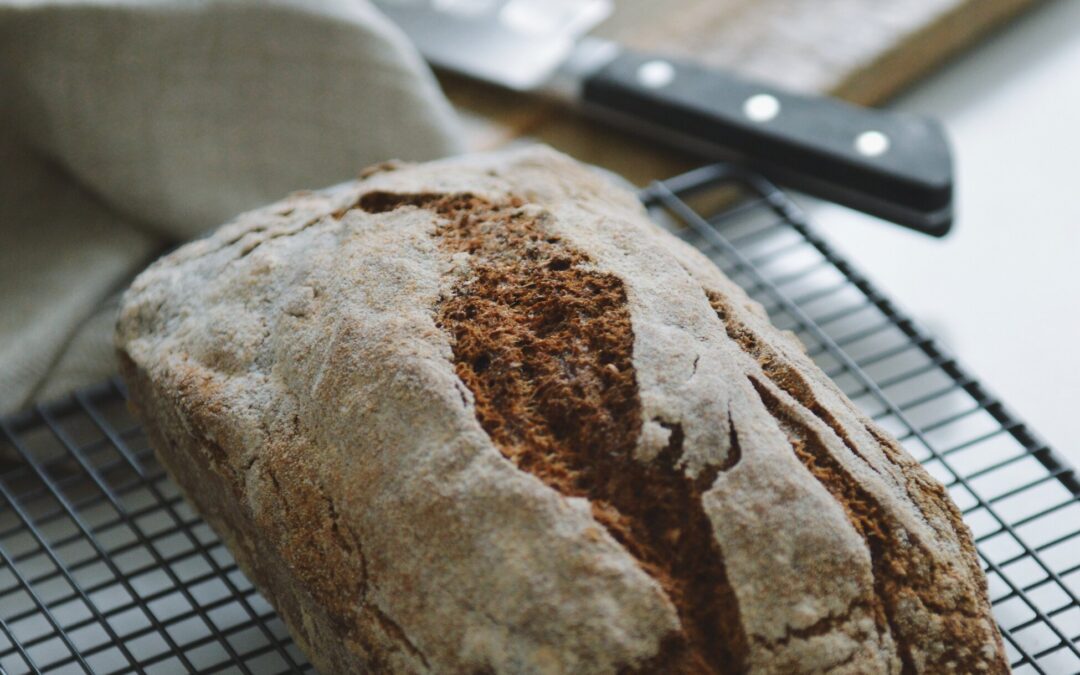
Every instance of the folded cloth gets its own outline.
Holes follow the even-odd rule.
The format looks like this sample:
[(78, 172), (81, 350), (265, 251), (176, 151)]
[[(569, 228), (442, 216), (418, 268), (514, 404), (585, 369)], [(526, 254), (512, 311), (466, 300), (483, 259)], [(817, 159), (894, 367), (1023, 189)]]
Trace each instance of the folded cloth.
[(325, 186), (354, 177), (361, 167), (391, 158), (423, 160), (458, 152), (459, 135), (453, 113), (427, 68), (401, 33), (364, 0), (331, 0), (315, 3), (293, 0), (0, 0), (0, 413), (105, 378), (115, 369), (111, 340), (115, 295), (137, 271), (168, 245), (192, 237), (242, 211), (301, 188)]

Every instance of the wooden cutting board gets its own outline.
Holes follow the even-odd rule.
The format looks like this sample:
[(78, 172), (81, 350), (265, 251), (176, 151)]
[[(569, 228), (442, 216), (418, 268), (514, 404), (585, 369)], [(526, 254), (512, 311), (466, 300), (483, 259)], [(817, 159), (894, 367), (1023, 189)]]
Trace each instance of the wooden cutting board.
[[(829, 93), (867, 106), (881, 103), (995, 27), (1002, 25), (1036, 0), (617, 0), (614, 15), (594, 33), (632, 47), (691, 58), (799, 91)], [(544, 141), (583, 160), (617, 171), (639, 185), (686, 170), (701, 161), (588, 120), (558, 105), (450, 75), (440, 75), (444, 88), (464, 119), (468, 145), (473, 149), (492, 149), (526, 138)]]

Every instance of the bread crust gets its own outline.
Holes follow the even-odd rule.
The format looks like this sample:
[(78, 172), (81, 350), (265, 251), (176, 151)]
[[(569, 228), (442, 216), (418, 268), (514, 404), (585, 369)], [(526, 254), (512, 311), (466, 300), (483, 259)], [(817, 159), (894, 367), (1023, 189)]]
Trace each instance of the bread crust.
[[(942, 487), (845, 398), (790, 336), (772, 327), (763, 311), (698, 252), (655, 227), (635, 199), (554, 150), (532, 148), (412, 166), (393, 165), (331, 190), (300, 194), (250, 213), (165, 257), (140, 276), (126, 295), (117, 334), (123, 374), (161, 461), (279, 612), (305, 653), (323, 672), (897, 672), (1008, 672), (969, 532)], [(558, 315), (555, 328), (529, 322), (544, 307), (588, 306), (592, 292), (604, 294), (612, 312)], [(504, 359), (500, 353), (531, 340), (575, 349), (552, 359)], [(512, 342), (467, 332), (474, 311), (491, 311), (488, 334), (532, 325)], [(511, 311), (530, 299), (504, 293), (534, 282), (546, 289), (529, 314)], [(602, 432), (584, 436), (586, 408)], [(700, 591), (707, 570), (716, 592)]]

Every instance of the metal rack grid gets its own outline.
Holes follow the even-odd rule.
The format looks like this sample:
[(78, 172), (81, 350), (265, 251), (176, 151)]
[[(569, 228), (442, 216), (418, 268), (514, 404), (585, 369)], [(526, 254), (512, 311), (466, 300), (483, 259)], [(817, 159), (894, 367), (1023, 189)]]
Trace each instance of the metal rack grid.
[[(640, 193), (659, 223), (699, 248), (764, 305), (778, 326), (797, 332), (814, 359), (858, 405), (892, 433), (948, 488), (972, 529), (987, 572), (993, 605), (1016, 673), (1080, 673), (1080, 485), (1074, 472), (938, 345), (818, 236), (790, 200), (765, 180), (727, 165), (715, 165), (654, 185)], [(121, 383), (113, 381), (0, 421), (0, 669), (7, 673), (239, 672), (256, 674), (311, 670), (271, 608), (246, 579), (215, 535), (191, 510), (156, 461), (141, 430), (126, 409)]]

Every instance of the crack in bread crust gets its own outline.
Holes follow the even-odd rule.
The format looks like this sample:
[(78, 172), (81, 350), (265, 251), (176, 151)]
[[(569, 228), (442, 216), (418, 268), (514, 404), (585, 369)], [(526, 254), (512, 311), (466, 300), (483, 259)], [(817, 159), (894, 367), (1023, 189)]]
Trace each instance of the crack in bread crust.
[[(843, 507), (871, 551), (876, 593), (901, 656), (904, 673), (917, 672), (927, 667), (951, 667), (974, 671), (991, 667), (1006, 671), (1000, 635), (987, 619), (990, 613), (985, 584), (966, 525), (943, 487), (933, 479), (888, 436), (868, 422), (860, 423), (881, 451), (885, 461), (903, 471), (894, 486), (916, 508), (935, 533), (947, 540), (959, 536), (961, 566), (944, 564), (921, 537), (898, 522), (830, 452), (817, 432), (806, 421), (815, 417), (833, 432), (861, 463), (885, 479), (890, 478), (865, 458), (837, 417), (819, 401), (809, 381), (799, 369), (737, 318), (721, 294), (706, 290), (706, 294), (731, 339), (757, 363), (768, 382), (792, 399), (788, 402), (756, 376), (750, 379), (766, 407), (787, 435), (798, 457)], [(966, 585), (970, 592), (942, 594), (933, 589), (955, 588)], [(860, 511), (870, 504), (872, 517)], [(993, 646), (994, 657), (987, 657), (987, 650)]]
[[(706, 290), (706, 294), (731, 339), (758, 363), (765, 380), (791, 398), (790, 404), (755, 375), (749, 377), (763, 404), (788, 437), (794, 451), (810, 472), (838, 501), (870, 551), (874, 577), (875, 615), (880, 631), (887, 627), (895, 640), (904, 675), (917, 672), (924, 666), (953, 664), (972, 671), (987, 666), (982, 647), (995, 639), (980, 622), (987, 608), (979, 606), (982, 589), (962, 596), (959, 601), (949, 602), (938, 598), (934, 589), (962, 579), (962, 573), (941, 565), (920, 539), (898, 522), (831, 453), (817, 432), (797, 413), (798, 408), (833, 431), (857, 459), (881, 475), (854, 446), (853, 440), (834, 415), (821, 405), (804, 376), (735, 316), (722, 295)], [(892, 463), (899, 463), (898, 450), (879, 433), (867, 428)], [(916, 647), (927, 643), (927, 632), (937, 635), (929, 642), (942, 645), (940, 652), (915, 654)], [(915, 498), (907, 483), (900, 486), (906, 497), (925, 510), (930, 505), (925, 497)], [(940, 623), (928, 623), (918, 615), (926, 609), (941, 618)], [(944, 491), (923, 480), (925, 490), (947, 501)], [(954, 514), (953, 527), (962, 531), (964, 526)]]
[[(810, 472), (840, 503), (856, 531), (863, 537), (870, 551), (874, 576), (875, 614), (880, 626), (883, 619), (896, 643), (904, 674), (944, 669), (959, 672), (976, 672), (987, 668), (987, 658), (982, 648), (992, 640), (978, 607), (978, 594), (968, 594), (961, 603), (950, 603), (938, 597), (935, 589), (946, 587), (954, 571), (942, 566), (913, 533), (904, 528), (830, 452), (819, 434), (795, 413), (796, 402), (785, 402), (778, 393), (752, 375), (751, 382), (767, 408), (787, 435), (793, 450)], [(930, 624), (918, 615), (927, 610), (941, 620)], [(927, 643), (940, 645), (940, 651), (930, 652), (924, 648)]]
[(436, 307), (436, 324), (451, 334), (456, 373), (473, 394), (477, 419), (504, 456), (564, 495), (589, 498), (594, 516), (661, 586), (679, 612), (682, 634), (666, 638), (657, 656), (639, 667), (644, 671), (727, 673), (745, 670), (748, 648), (735, 599), (701, 496), (710, 481), (693, 481), (677, 466), (681, 450), (681, 427), (669, 424), (669, 446), (650, 464), (634, 460), (633, 453), (642, 426), (641, 407), (632, 357), (634, 340), (625, 289), (620, 278), (590, 269), (590, 258), (544, 229), (545, 214), (525, 207), (517, 198), (498, 204), (467, 194), (399, 194), (372, 192), (361, 198), (360, 207), (375, 213), (409, 205), (430, 210), (443, 218), (434, 234), (447, 251), (469, 255), (468, 273)]
[(916, 672), (910, 649), (911, 637), (897, 622), (896, 591), (908, 583), (903, 574), (904, 564), (900, 550), (891, 548), (901, 544), (886, 522), (887, 516), (876, 502), (847, 474), (830, 454), (814, 431), (786, 409), (780, 398), (758, 379), (751, 377), (751, 382), (766, 407), (788, 437), (794, 452), (811, 473), (830, 493), (843, 508), (850, 522), (864, 540), (870, 552), (874, 581), (874, 599), (872, 610), (879, 632), (887, 631), (893, 635), (902, 664), (904, 675)]
[(865, 458), (847, 432), (832, 413), (815, 399), (805, 378), (796, 368), (787, 363), (762, 342), (756, 334), (740, 322), (731, 318), (733, 314), (731, 308), (721, 294), (710, 291), (705, 291), (710, 303), (724, 327), (729, 337), (738, 344), (740, 348), (756, 360), (767, 377), (784, 391), (794, 398), (809, 411), (828, 426), (841, 440), (848, 449), (872, 470), (878, 472), (877, 468)]
[[(874, 602), (872, 608), (880, 630), (888, 629), (896, 643), (904, 675), (920, 672), (926, 667), (960, 666), (959, 672), (974, 672), (987, 666), (981, 648), (986, 639), (978, 620), (981, 616), (972, 598), (964, 604), (947, 605), (937, 600), (934, 589), (942, 585), (952, 571), (941, 568), (923, 544), (893, 518), (871, 495), (830, 453), (818, 432), (809, 426), (793, 409), (799, 402), (787, 403), (764, 382), (751, 375), (750, 380), (765, 406), (788, 437), (794, 452), (811, 473), (829, 492), (844, 509), (850, 522), (866, 543), (871, 555), (874, 581)], [(916, 646), (928, 642), (928, 632), (945, 648), (941, 653), (915, 655)], [(941, 624), (928, 624), (917, 618), (919, 605), (944, 618)]]

